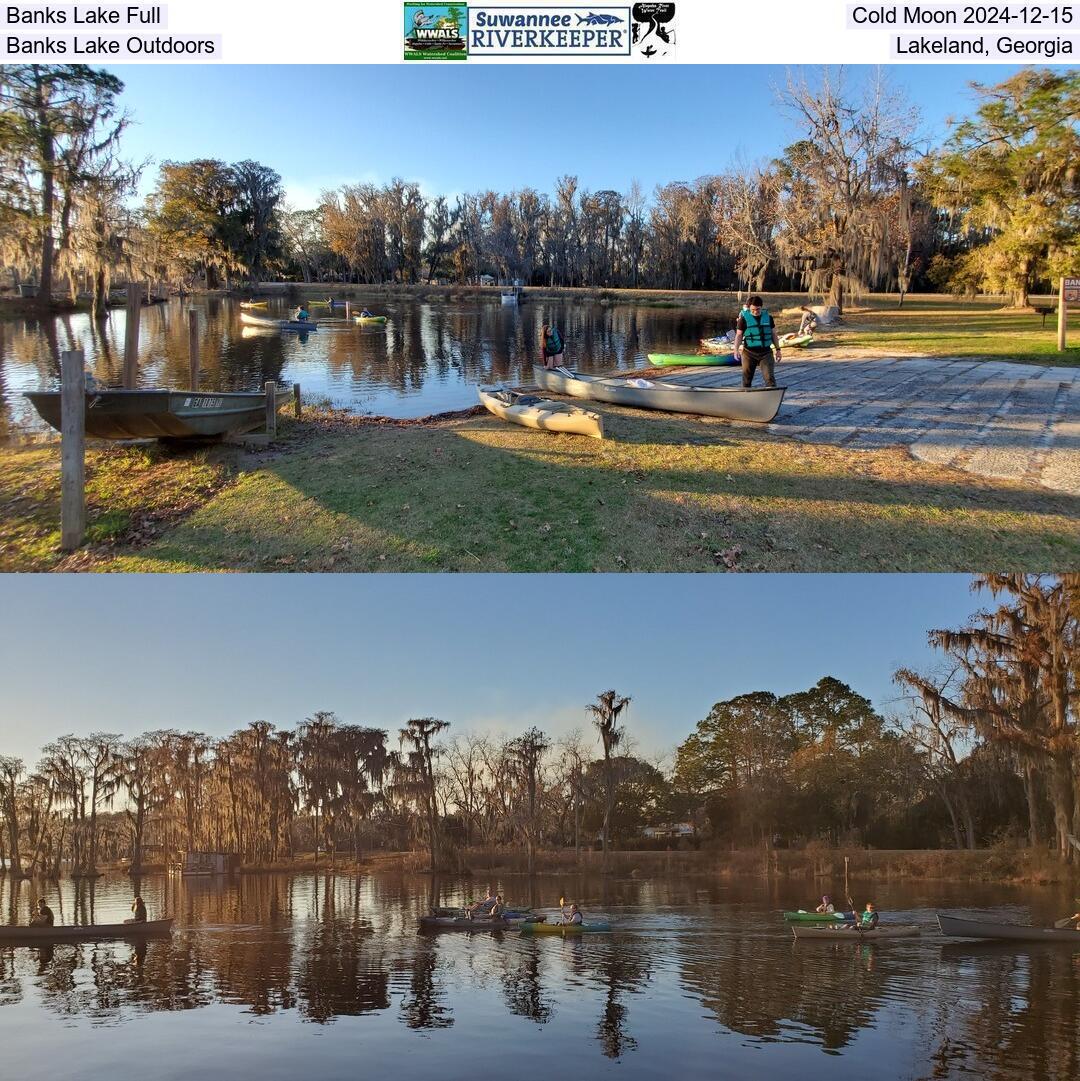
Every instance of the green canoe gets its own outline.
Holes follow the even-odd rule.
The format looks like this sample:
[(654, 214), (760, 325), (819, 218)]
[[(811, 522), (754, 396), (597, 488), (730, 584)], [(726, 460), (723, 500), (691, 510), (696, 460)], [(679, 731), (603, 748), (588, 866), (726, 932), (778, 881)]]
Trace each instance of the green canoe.
[(733, 366), (735, 362), (732, 354), (723, 355), (677, 354), (656, 354), (650, 353), (647, 358), (653, 366), (662, 367), (693, 366)]
[(855, 914), (851, 912), (817, 913), (818, 912), (797, 911), (785, 911), (782, 916), (786, 922), (814, 923), (824, 923), (839, 922), (850, 923), (855, 921)]

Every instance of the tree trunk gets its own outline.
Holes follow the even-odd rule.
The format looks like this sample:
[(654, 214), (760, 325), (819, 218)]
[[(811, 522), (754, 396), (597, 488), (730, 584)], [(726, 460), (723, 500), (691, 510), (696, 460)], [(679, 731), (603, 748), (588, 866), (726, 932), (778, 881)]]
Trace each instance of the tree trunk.
[(36, 75), (36, 101), (39, 130), (39, 148), (42, 166), (42, 182), (40, 268), (40, 278), (38, 295), (39, 305), (50, 307), (52, 303), (54, 260), (53, 220), (55, 200), (55, 146), (52, 129), (49, 121), (42, 79), (39, 71)]
[(939, 787), (939, 792), (948, 812), (954, 837), (954, 846), (958, 850), (964, 847), (958, 818), (954, 806), (953, 802), (949, 796), (944, 785)]

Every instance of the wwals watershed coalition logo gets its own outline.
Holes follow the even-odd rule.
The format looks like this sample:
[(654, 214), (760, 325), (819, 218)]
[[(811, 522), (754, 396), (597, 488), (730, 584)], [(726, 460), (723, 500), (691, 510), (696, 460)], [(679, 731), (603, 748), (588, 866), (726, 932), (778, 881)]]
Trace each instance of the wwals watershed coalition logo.
[(449, 4), (432, 4), (420, 2), (406, 2), (404, 6), (405, 26), (405, 43), (404, 60), (438, 60), (453, 59), (464, 60), (467, 56), (467, 44), (464, 36), (468, 10), (465, 5)]
[(646, 59), (673, 52), (675, 3), (639, 3), (631, 6), (485, 5), (428, 4), (414, 1), (405, 3), (405, 59), (464, 59), (469, 56), (626, 57), (634, 52)]

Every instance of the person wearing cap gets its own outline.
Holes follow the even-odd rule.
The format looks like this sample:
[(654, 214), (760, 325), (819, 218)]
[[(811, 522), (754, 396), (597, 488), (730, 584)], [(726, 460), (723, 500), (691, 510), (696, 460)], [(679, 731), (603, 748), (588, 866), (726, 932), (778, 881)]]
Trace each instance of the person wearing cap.
[(815, 911), (819, 913), (826, 913), (831, 914), (835, 912), (835, 907), (829, 895), (823, 895), (821, 904), (818, 905)]
[(781, 358), (781, 349), (773, 320), (769, 312), (764, 308), (762, 298), (755, 295), (748, 298), (747, 307), (738, 317), (735, 353), (740, 359), (742, 370), (742, 384), (745, 389), (752, 385), (754, 374), (760, 365), (765, 386), (775, 388), (774, 361), (779, 362)]

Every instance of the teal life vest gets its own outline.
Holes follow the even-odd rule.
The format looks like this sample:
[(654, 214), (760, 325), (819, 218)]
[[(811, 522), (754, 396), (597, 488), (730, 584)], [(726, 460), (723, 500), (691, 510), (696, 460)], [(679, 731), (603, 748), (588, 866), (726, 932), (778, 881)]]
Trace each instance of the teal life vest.
[(554, 356), (560, 355), (564, 350), (564, 345), (560, 334), (557, 328), (551, 327), (547, 336), (545, 344), (546, 351), (549, 355)]
[(753, 350), (765, 350), (771, 346), (773, 333), (773, 323), (772, 318), (768, 311), (763, 308), (759, 317), (755, 318), (749, 310), (742, 312), (746, 327), (743, 338), (743, 344)]

